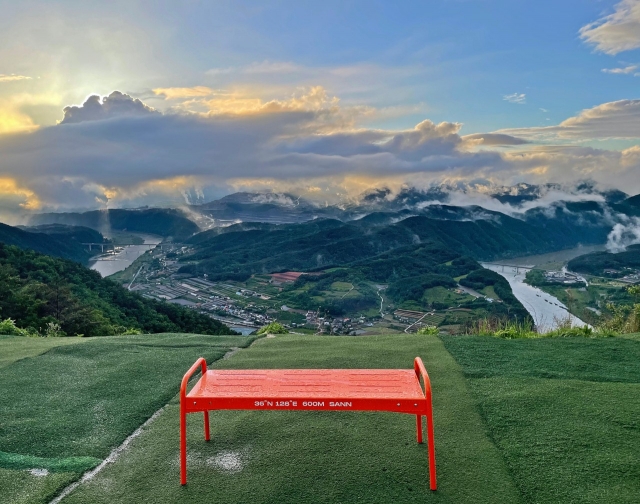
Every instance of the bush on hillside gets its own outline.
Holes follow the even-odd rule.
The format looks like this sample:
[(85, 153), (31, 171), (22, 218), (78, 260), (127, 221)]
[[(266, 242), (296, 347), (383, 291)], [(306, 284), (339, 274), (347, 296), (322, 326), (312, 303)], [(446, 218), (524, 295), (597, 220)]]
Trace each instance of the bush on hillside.
[(0, 335), (6, 335), (27, 336), (30, 334), (27, 330), (20, 328), (16, 326), (15, 321), (8, 317), (7, 319), (0, 321)]
[(259, 329), (257, 332), (258, 335), (269, 334), (287, 334), (288, 330), (281, 324), (276, 322), (273, 322)]
[(441, 332), (440, 331), (437, 326), (427, 326), (423, 327), (417, 331), (417, 334), (424, 335), (437, 335)]

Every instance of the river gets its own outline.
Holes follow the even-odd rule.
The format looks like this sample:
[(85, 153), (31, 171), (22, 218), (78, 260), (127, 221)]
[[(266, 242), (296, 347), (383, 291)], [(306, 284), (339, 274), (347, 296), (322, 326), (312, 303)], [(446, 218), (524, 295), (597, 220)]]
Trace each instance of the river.
[(520, 267), (516, 272), (516, 267), (505, 266), (483, 263), (482, 266), (498, 273), (508, 281), (516, 298), (518, 299), (531, 315), (539, 332), (546, 332), (555, 329), (560, 323), (569, 319), (573, 327), (581, 327), (588, 324), (573, 315), (569, 313), (566, 306), (555, 297), (539, 289), (524, 283), (525, 276), (528, 269)]
[(130, 245), (126, 246), (119, 252), (115, 254), (107, 254), (99, 256), (96, 260), (90, 262), (89, 268), (98, 271), (102, 277), (106, 277), (115, 273), (123, 270), (133, 263), (136, 259), (147, 251), (154, 248), (162, 241), (162, 237), (154, 235), (135, 233), (129, 233), (144, 239), (144, 245)]

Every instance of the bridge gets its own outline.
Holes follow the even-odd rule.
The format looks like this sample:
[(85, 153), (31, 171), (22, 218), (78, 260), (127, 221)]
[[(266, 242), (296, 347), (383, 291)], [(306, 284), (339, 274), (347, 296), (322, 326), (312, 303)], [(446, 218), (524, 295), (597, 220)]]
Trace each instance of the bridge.
[(128, 243), (80, 243), (84, 246), (88, 246), (90, 252), (93, 247), (100, 247), (102, 253), (104, 253), (106, 247), (107, 250), (111, 249), (115, 250), (116, 247), (133, 246), (133, 245), (137, 246), (148, 247), (151, 249), (157, 246), (162, 250), (162, 244), (152, 244)]
[(486, 262), (482, 264), (484, 264), (494, 266), (498, 266), (502, 267), (502, 271), (504, 272), (504, 267), (515, 269), (516, 273), (517, 274), (518, 274), (520, 270), (527, 271), (535, 270), (540, 268), (535, 268), (535, 266), (520, 266), (511, 264), (493, 263)]

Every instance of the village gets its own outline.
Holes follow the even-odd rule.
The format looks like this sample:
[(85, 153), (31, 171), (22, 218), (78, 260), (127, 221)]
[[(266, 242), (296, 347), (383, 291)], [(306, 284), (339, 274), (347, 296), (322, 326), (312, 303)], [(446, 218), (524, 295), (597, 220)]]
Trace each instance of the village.
[(124, 284), (127, 289), (149, 299), (176, 304), (202, 312), (233, 327), (239, 326), (247, 332), (278, 320), (292, 331), (300, 331), (319, 334), (361, 335), (363, 330), (374, 326), (376, 320), (369, 317), (336, 317), (317, 311), (294, 309), (279, 303), (275, 296), (286, 284), (294, 282), (301, 274), (297, 272), (276, 273), (269, 275), (268, 285), (263, 286), (269, 293), (243, 287), (234, 282), (210, 282), (205, 273), (201, 278), (179, 273), (180, 264), (177, 257), (189, 252), (188, 248), (180, 245), (168, 245), (148, 252), (131, 281)]

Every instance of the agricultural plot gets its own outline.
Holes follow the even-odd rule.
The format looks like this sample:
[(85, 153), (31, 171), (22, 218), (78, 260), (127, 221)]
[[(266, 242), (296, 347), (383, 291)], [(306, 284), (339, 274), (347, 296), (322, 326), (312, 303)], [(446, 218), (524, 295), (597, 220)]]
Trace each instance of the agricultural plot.
[(87, 339), (63, 338), (53, 340), (58, 344), (43, 352), (29, 344), (32, 339), (2, 338), (0, 344), (2, 349), (16, 345), (22, 358), (0, 368), (0, 408), (2, 421), (0, 425), (0, 502), (46, 502), (65, 485), (102, 461), (114, 447), (118, 445), (141, 424), (175, 395), (183, 372), (200, 354), (216, 361), (232, 347), (247, 345), (252, 339), (237, 337), (163, 334), (158, 335), (122, 336)]
[(473, 300), (474, 298), (467, 294), (460, 294), (451, 289), (439, 286), (427, 289), (426, 289), (422, 298), (423, 302), (429, 305), (436, 303), (435, 307), (439, 304), (449, 306), (456, 306), (461, 303)]
[(446, 315), (441, 313), (433, 313), (435, 314), (430, 314), (425, 316), (422, 320), (421, 322), (423, 325), (436, 326), (440, 325), (444, 320)]

